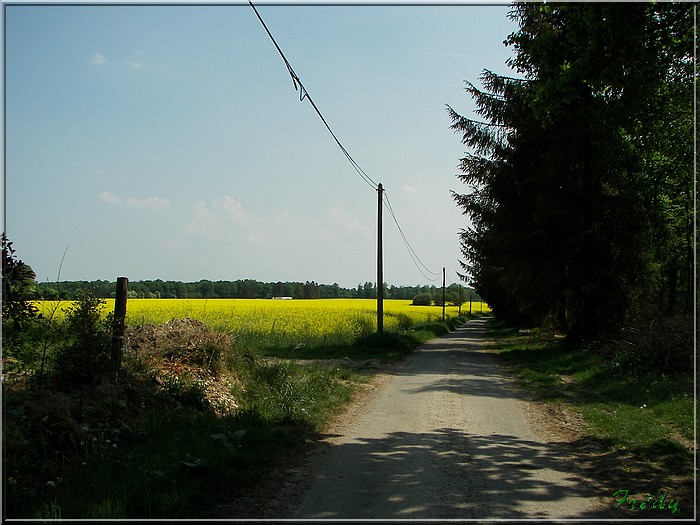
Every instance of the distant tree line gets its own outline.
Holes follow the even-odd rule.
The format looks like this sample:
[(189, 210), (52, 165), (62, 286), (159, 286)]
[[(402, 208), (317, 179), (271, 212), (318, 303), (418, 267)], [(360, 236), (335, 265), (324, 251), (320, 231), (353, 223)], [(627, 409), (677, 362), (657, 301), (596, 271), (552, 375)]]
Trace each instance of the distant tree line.
[[(241, 298), (251, 299), (260, 298), (289, 297), (296, 299), (351, 298), (376, 298), (377, 293), (376, 283), (367, 282), (358, 284), (357, 288), (344, 288), (335, 283), (330, 285), (318, 283), (314, 281), (298, 282), (262, 282), (250, 279), (231, 281), (213, 281), (204, 279), (196, 282), (149, 280), (129, 282), (129, 298), (187, 298), (196, 299)], [(33, 299), (54, 300), (73, 300), (84, 290), (91, 290), (97, 297), (106, 298), (114, 297), (116, 285), (115, 281), (98, 280), (94, 281), (66, 281), (55, 283), (47, 283), (35, 282), (28, 295)], [(437, 304), (442, 304), (442, 289), (435, 286), (390, 286), (385, 283), (385, 298), (411, 300), (420, 295), (427, 295)], [(453, 283), (445, 292), (446, 303), (468, 302), (470, 298), (474, 301), (480, 300), (475, 291)]]

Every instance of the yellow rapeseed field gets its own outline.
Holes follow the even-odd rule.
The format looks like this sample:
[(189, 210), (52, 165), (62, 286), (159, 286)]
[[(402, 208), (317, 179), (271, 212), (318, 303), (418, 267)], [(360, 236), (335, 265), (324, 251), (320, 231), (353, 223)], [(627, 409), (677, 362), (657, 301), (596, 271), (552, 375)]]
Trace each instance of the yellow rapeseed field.
[[(126, 323), (131, 326), (155, 324), (161, 324), (176, 318), (194, 318), (214, 329), (227, 332), (241, 342), (259, 347), (331, 344), (349, 342), (359, 336), (376, 331), (376, 299), (328, 299), (306, 300), (244, 299), (128, 299)], [(442, 319), (442, 306), (412, 306), (410, 300), (384, 300), (384, 325), (386, 330), (408, 329), (415, 324)], [(72, 302), (64, 301), (58, 306), (56, 302), (43, 301), (36, 303), (45, 316), (58, 307), (57, 315), (61, 316)], [(455, 306), (446, 306), (445, 317), (457, 317), (459, 309)], [(475, 303), (471, 306), (474, 312), (486, 311), (486, 305)], [(114, 309), (114, 301), (107, 299), (104, 314)], [(467, 303), (462, 309), (463, 314), (470, 309)]]

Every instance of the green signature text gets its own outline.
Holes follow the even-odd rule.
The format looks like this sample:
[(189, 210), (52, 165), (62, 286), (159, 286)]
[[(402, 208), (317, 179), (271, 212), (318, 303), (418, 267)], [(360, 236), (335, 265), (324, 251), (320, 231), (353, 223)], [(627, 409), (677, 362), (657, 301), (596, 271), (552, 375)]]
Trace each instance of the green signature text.
[(659, 498), (655, 498), (653, 495), (649, 494), (646, 499), (629, 499), (629, 490), (621, 489), (613, 493), (613, 497), (619, 498), (618, 505), (615, 510), (619, 509), (624, 505), (628, 505), (630, 509), (634, 511), (657, 510), (670, 510), (675, 517), (680, 508), (680, 501), (672, 498), (667, 500), (669, 494), (669, 490)]

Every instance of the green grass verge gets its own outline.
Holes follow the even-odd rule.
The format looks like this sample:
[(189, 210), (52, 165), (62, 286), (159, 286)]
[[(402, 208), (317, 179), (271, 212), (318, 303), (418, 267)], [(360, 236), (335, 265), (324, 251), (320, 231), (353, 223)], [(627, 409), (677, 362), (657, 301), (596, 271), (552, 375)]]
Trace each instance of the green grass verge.
[(639, 374), (633, 374), (621, 369), (614, 360), (592, 347), (588, 348), (569, 346), (564, 341), (540, 338), (536, 331), (524, 334), (492, 321), (488, 335), (497, 341), (500, 356), (510, 365), (518, 382), (535, 392), (540, 399), (569, 407), (582, 415), (587, 425), (585, 431), (588, 435), (639, 455), (657, 458), (661, 452), (665, 460), (685, 462), (693, 456), (687, 445), (693, 439), (693, 383), (692, 370), (675, 376), (669, 376), (649, 370)]

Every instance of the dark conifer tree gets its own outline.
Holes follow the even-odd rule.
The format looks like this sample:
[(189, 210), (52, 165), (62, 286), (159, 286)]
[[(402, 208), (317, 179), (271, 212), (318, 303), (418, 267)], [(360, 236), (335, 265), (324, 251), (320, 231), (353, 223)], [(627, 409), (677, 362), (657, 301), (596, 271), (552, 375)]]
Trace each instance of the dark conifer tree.
[[(661, 132), (657, 121), (669, 118), (657, 109), (668, 105), (658, 99), (668, 95), (669, 72), (682, 70), (689, 52), (683, 45), (692, 34), (686, 27), (692, 13), (687, 5), (649, 4), (517, 4), (511, 13), (521, 27), (505, 41), (517, 51), (510, 64), (522, 78), (515, 79), (484, 72), (481, 91), (469, 82), (466, 89), (475, 102), (480, 121), (460, 116), (448, 106), (453, 128), (471, 150), (461, 161), (459, 178), (470, 187), (466, 193), (453, 196), (473, 224), (461, 232), (465, 272), (498, 315), (515, 322), (543, 323), (548, 319), (574, 336), (589, 337), (615, 329), (635, 315), (643, 314), (649, 298), (658, 290), (660, 261), (655, 239), (670, 230), (661, 224), (660, 184), (650, 184), (649, 168), (658, 164), (648, 140)], [(666, 193), (666, 197), (676, 201), (679, 195)], [(667, 169), (658, 177), (668, 181)]]

